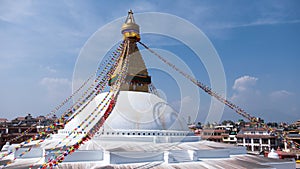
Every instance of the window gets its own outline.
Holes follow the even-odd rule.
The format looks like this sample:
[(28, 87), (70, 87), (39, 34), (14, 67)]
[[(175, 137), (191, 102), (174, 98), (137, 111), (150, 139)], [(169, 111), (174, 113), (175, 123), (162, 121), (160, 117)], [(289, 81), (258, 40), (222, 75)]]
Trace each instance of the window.
[(243, 143), (243, 139), (242, 138), (238, 138), (237, 141), (239, 143)]
[(259, 143), (259, 139), (253, 139), (254, 144), (255, 143)]
[(275, 139), (271, 139), (270, 142), (271, 144), (275, 144)]
[(260, 147), (258, 146), (254, 146), (254, 151), (260, 151)]
[(247, 151), (252, 151), (250, 144), (248, 147), (247, 145)]
[(234, 140), (233, 136), (232, 138), (231, 136), (230, 140)]
[(245, 143), (251, 143), (251, 139), (250, 138), (246, 138), (245, 141)]
[(268, 139), (262, 139), (262, 144), (268, 144)]

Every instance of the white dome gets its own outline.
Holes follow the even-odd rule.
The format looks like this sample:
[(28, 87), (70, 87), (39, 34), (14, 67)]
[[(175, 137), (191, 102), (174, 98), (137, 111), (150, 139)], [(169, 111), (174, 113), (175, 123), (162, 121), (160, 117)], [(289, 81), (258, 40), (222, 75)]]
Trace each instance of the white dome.
[[(106, 121), (104, 127), (105, 130), (164, 130), (189, 131), (186, 123), (183, 119), (181, 113), (180, 115), (169, 106), (165, 101), (153, 94), (144, 92), (124, 91), (120, 91), (120, 92), (115, 108)], [(66, 125), (64, 130), (71, 131), (79, 125), (95, 108), (103, 99), (107, 93), (101, 93), (79, 114), (72, 120)], [(89, 127), (84, 131), (87, 131), (91, 128)], [(100, 117), (97, 117), (96, 121), (100, 119)], [(96, 122), (92, 122), (91, 125), (92, 125)]]
[(118, 129), (153, 130), (174, 130), (187, 131), (188, 128), (182, 117), (173, 109), (162, 99), (153, 94), (144, 92), (121, 91), (116, 106), (111, 114), (107, 120), (105, 124), (105, 128)]

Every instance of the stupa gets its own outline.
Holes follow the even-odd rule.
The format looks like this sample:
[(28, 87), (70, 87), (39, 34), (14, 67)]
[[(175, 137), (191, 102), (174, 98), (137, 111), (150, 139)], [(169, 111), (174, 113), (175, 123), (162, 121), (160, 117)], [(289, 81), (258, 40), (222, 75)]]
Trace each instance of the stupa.
[[(84, 144), (76, 151), (65, 158), (63, 162), (58, 164), (57, 168), (104, 168), (108, 167), (113, 168), (281, 168), (283, 163), (286, 168), (295, 168), (295, 164), (293, 161), (283, 160), (279, 164), (279, 160), (269, 159), (248, 155), (245, 148), (232, 145), (218, 143), (201, 140), (200, 136), (195, 136), (189, 131), (186, 123), (173, 108), (169, 106), (167, 102), (155, 94), (150, 92), (151, 78), (138, 48), (137, 43), (140, 39), (139, 25), (135, 22), (132, 11), (130, 9), (126, 20), (121, 29), (126, 46), (123, 48), (122, 55), (123, 59), (128, 59), (128, 65), (124, 80), (120, 87), (120, 91), (116, 105), (103, 125), (96, 133), (96, 135)], [(85, 120), (93, 111), (110, 93), (105, 92), (98, 95), (89, 102), (82, 105), (86, 107), (81, 111), (75, 113), (74, 118), (70, 117), (71, 120), (67, 123), (63, 129), (58, 130), (58, 133), (53, 135), (36, 146), (36, 141), (30, 142), (27, 146), (14, 151), (14, 145), (5, 148), (15, 153), (4, 158), (0, 161), (0, 165), (12, 159), (14, 162), (4, 167), (7, 168), (39, 168), (50, 159), (56, 156), (57, 151), (75, 143), (93, 127), (97, 122), (101, 120), (101, 116), (94, 116), (94, 121), (86, 122)], [(112, 86), (117, 82), (118, 77), (122, 75), (122, 65), (118, 65), (109, 80), (109, 85)], [(21, 156), (20, 155), (32, 145), (31, 151)], [(86, 123), (84, 128), (76, 127)]]

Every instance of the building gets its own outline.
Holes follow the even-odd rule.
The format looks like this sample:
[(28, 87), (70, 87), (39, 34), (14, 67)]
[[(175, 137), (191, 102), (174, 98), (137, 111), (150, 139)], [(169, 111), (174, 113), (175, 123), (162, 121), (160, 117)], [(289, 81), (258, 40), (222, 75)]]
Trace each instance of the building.
[(237, 133), (237, 129), (234, 125), (228, 124), (226, 125), (224, 125), (216, 126), (217, 129), (221, 129), (225, 130), (225, 133), (222, 134), (222, 142), (224, 143), (235, 144), (237, 143), (237, 139), (236, 137)]
[[(18, 117), (10, 121), (6, 119), (2, 120), (2, 122), (0, 122), (0, 148), (8, 142), (12, 144), (20, 143), (31, 138), (36, 135), (39, 131), (42, 131), (50, 124), (54, 122), (53, 119), (41, 118), (42, 117), (33, 118), (30, 113), (27, 116), (23, 117)], [(28, 132), (25, 135), (24, 132)]]
[(247, 150), (253, 152), (259, 153), (266, 150), (266, 151), (270, 151), (272, 148), (277, 149), (278, 144), (277, 140), (277, 136), (274, 134), (270, 133), (267, 129), (263, 128), (244, 128), (236, 135), (237, 139), (237, 145), (247, 147)]
[(223, 142), (223, 139), (226, 134), (226, 130), (222, 129), (215, 129), (208, 128), (200, 130), (200, 134), (201, 138), (209, 141), (219, 142)]
[(291, 130), (293, 131), (288, 131), (286, 135), (286, 137), (284, 141), (284, 149), (291, 151), (296, 151), (300, 154), (299, 150), (300, 148), (300, 131), (298, 130)]
[(1, 124), (5, 123), (9, 120), (5, 118), (0, 118), (0, 124)]
[(236, 129), (234, 125), (226, 124), (228, 125), (217, 125), (207, 126), (203, 128), (205, 129), (194, 129), (195, 134), (201, 136), (201, 138), (209, 141), (220, 142), (232, 144), (236, 144), (237, 140), (236, 136), (237, 132), (237, 127)]
[(295, 125), (299, 130), (300, 128), (300, 120), (298, 120), (292, 124)]

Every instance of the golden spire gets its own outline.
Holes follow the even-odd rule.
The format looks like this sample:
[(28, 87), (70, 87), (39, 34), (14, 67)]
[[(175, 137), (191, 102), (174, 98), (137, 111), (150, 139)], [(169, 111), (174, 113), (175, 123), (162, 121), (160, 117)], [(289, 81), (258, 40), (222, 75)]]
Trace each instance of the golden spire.
[[(136, 24), (134, 19), (132, 10), (130, 10), (127, 17), (125, 22), (122, 26), (121, 31), (124, 37), (125, 45), (121, 56), (124, 60), (124, 58), (128, 57), (128, 68), (125, 80), (125, 83), (122, 84), (120, 90), (123, 91), (130, 91), (149, 92), (148, 87), (148, 86), (151, 82), (151, 78), (148, 74), (148, 72), (146, 66), (137, 46), (136, 42), (140, 40), (139, 29), (139, 25)], [(119, 74), (121, 69), (121, 64), (119, 64), (109, 81), (109, 85), (113, 85), (116, 78)]]
[(136, 24), (134, 19), (132, 10), (129, 10), (128, 13), (128, 15), (126, 19), (124, 24), (122, 25), (121, 32), (123, 35), (123, 37), (124, 39), (129, 38), (136, 38), (138, 42), (140, 40), (139, 29), (139, 25)]

